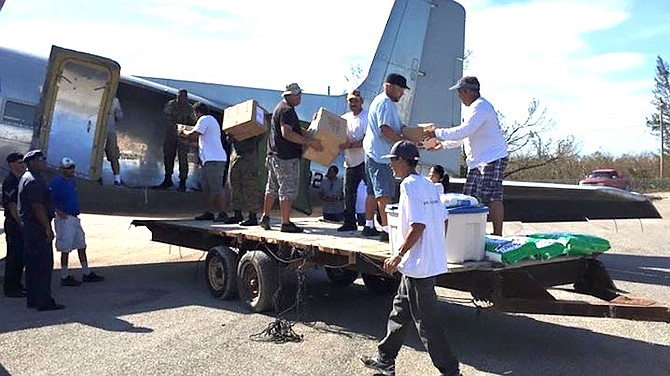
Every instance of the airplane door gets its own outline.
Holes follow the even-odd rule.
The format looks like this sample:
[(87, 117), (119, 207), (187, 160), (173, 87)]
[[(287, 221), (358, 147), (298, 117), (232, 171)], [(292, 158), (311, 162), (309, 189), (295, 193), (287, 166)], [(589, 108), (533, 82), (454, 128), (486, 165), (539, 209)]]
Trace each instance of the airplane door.
[(102, 57), (52, 46), (41, 100), (39, 146), (46, 153), (49, 166), (56, 169), (62, 157), (69, 157), (75, 160), (77, 175), (85, 179), (96, 180), (100, 178), (103, 156), (107, 133), (108, 116), (120, 77), (120, 66), (115, 61)]

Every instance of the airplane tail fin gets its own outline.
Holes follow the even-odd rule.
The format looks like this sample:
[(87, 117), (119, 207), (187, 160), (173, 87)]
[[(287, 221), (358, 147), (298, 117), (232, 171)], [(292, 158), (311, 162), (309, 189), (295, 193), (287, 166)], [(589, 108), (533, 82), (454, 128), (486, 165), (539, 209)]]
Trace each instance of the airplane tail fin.
[[(434, 122), (443, 126), (449, 126), (460, 123), (461, 104), (455, 93), (448, 90), (462, 75), (463, 68), (465, 20), (465, 10), (461, 5), (451, 0), (396, 0), (394, 4), (367, 76), (358, 89), (366, 103), (370, 103), (375, 96), (380, 92), (386, 76), (390, 73), (399, 73), (407, 78), (410, 89), (406, 91), (398, 106), (401, 118), (406, 125), (413, 125), (424, 122)], [(426, 164), (442, 164), (452, 173), (458, 172), (459, 150), (452, 149), (422, 154), (422, 162)]]

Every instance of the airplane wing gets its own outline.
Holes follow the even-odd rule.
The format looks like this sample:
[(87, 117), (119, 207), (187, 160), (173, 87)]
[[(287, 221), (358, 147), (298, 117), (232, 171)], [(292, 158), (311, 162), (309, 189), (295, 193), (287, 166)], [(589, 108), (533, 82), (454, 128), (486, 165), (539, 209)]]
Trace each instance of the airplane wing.
[[(642, 194), (609, 187), (591, 186), (583, 186), (563, 184), (503, 181), (504, 191), (505, 221), (539, 222), (583, 221), (601, 219), (662, 218), (649, 198)], [(458, 178), (450, 180), (450, 190), (454, 192), (461, 192), (465, 179)]]

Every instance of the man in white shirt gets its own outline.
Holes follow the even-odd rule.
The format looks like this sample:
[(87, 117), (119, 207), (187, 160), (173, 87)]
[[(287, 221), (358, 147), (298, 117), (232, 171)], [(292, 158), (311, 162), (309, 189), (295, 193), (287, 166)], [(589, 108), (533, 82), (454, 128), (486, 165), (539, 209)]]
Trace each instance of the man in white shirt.
[(459, 364), (450, 347), (442, 322), (447, 320), (439, 316), (435, 288), (435, 276), (442, 274), (447, 272), (447, 253), (445, 239), (447, 212), (445, 207), (441, 204), (438, 190), (432, 182), (415, 171), (419, 158), (418, 147), (409, 141), (397, 141), (386, 158), (390, 158), (394, 176), (401, 179), (399, 205), (398, 203), (399, 229), (403, 240), (397, 250), (393, 250), (394, 255), (384, 261), (383, 268), (389, 274), (399, 271), (402, 275), (388, 320), (386, 337), (378, 343), (378, 357), (361, 357), (362, 364), (384, 375), (395, 375), (395, 359), (403, 343), (408, 326), (416, 326), (418, 333), (436, 368), (444, 375), (459, 375)]
[(197, 121), (194, 127), (190, 131), (184, 126), (180, 124), (179, 136), (194, 142), (197, 138), (200, 161), (202, 165), (201, 182), (204, 192), (208, 194), (208, 203), (210, 207), (219, 213), (216, 218), (212, 211), (208, 211), (194, 218), (197, 220), (214, 220), (214, 222), (226, 222), (228, 218), (225, 212), (226, 205), (225, 198), (225, 189), (223, 182), (227, 159), (227, 154), (221, 142), (221, 128), (218, 122), (213, 116), (209, 115), (209, 110), (207, 106), (200, 102), (196, 102), (193, 106)]
[(480, 95), (480, 84), (477, 78), (473, 76), (465, 76), (448, 90), (458, 90), (459, 97), (464, 105), (470, 108), (470, 112), (460, 126), (449, 128), (427, 129), (427, 137), (435, 137), (439, 140), (449, 142), (454, 145), (453, 141), (463, 141), (468, 169), (468, 173), (463, 191), (464, 194), (476, 197), (484, 204), (488, 206), (490, 211), (489, 217), (493, 225), (493, 234), (502, 236), (504, 214), (502, 181), (508, 161), (508, 155), (507, 144), (499, 123), (496, 111), (490, 103)]
[[(356, 207), (358, 187), (362, 180), (367, 185), (369, 185), (365, 168), (365, 154), (363, 148), (363, 139), (366, 133), (368, 121), (368, 111), (363, 108), (363, 99), (358, 90), (353, 90), (347, 94), (346, 100), (351, 111), (344, 114), (341, 117), (347, 120), (347, 141), (338, 146), (343, 150), (345, 159), (344, 164), (346, 169), (344, 183), (344, 222), (342, 226), (338, 228), (338, 231), (357, 231)], [(369, 225), (363, 228), (364, 235), (378, 235), (373, 223), (373, 217), (376, 207), (376, 201), (373, 195), (367, 195), (365, 203), (366, 220), (369, 220)]]
[(109, 114), (105, 151), (106, 157), (110, 163), (114, 178), (113, 186), (122, 186), (123, 184), (120, 174), (120, 166), (119, 162), (120, 152), (116, 130), (116, 123), (123, 118), (123, 112), (118, 98), (114, 97)]

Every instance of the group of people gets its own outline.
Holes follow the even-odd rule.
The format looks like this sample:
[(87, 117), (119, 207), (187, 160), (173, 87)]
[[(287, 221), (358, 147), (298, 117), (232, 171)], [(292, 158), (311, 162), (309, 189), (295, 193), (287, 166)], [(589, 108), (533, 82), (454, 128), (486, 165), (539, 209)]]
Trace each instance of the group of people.
[[(32, 150), (24, 155), (16, 152), (9, 154), (6, 158), (10, 171), (2, 186), (2, 203), (5, 215), (4, 227), (7, 244), (7, 255), (5, 265), (4, 294), (8, 297), (27, 298), (26, 305), (39, 311), (61, 310), (65, 306), (56, 302), (51, 293), (51, 278), (54, 264), (53, 255), (53, 242), (55, 237), (56, 250), (61, 253), (61, 261), (60, 282), (61, 286), (79, 286), (82, 282), (98, 282), (105, 279), (89, 269), (86, 251), (85, 235), (79, 218), (80, 207), (76, 189), (75, 164), (73, 160), (67, 157), (61, 159), (59, 166), (59, 172), (48, 184), (43, 173), (47, 170), (46, 155), (40, 150)], [(69, 252), (77, 249), (82, 271), (81, 281), (70, 275), (68, 268)], [(25, 268), (25, 286), (22, 282)]]

